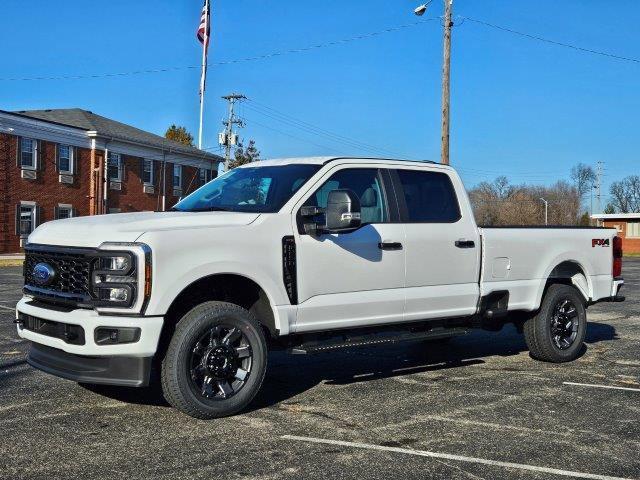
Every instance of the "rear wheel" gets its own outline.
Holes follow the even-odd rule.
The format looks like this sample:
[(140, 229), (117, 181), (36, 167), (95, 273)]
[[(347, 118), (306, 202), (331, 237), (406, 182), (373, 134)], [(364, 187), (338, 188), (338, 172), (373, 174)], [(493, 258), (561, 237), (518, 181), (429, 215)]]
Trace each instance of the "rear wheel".
[(266, 371), (267, 357), (266, 341), (261, 327), (251, 313), (236, 305), (223, 302), (206, 302), (194, 308), (179, 321), (162, 364), (162, 386), (165, 397), (172, 406), (193, 417), (207, 419), (232, 415), (243, 409), (251, 402), (261, 386)]
[(542, 301), (541, 307), (537, 314), (526, 321), (524, 325), (525, 340), (533, 357), (540, 360), (557, 363), (572, 361), (579, 356), (583, 348), (587, 325), (586, 312), (583, 297), (573, 286), (554, 284), (549, 287)]

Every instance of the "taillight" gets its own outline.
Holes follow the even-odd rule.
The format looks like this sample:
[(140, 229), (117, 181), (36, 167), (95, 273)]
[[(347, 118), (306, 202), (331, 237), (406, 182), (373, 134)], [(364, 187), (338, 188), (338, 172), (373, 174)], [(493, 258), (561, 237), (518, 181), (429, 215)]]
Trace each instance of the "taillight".
[(623, 254), (622, 243), (622, 239), (617, 236), (613, 236), (613, 246), (612, 250), (613, 258), (613, 267), (612, 274), (614, 278), (622, 276), (622, 260)]

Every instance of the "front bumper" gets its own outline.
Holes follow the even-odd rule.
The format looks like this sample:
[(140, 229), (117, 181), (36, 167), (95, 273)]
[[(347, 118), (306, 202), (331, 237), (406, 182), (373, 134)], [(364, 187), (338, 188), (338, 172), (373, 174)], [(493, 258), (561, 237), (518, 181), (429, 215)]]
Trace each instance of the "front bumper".
[[(35, 302), (29, 297), (23, 297), (16, 306), (16, 320), (22, 313), (48, 322), (56, 322), (58, 327), (77, 326), (81, 327), (84, 333), (82, 344), (72, 343), (67, 339), (30, 330), (18, 321), (17, 332), (20, 337), (33, 342), (28, 361), (31, 365), (49, 373), (81, 382), (136, 386), (147, 385), (152, 357), (156, 352), (163, 324), (163, 317), (136, 317), (99, 315), (95, 310), (85, 309), (68, 310), (51, 308)], [(95, 329), (102, 328), (140, 328), (139, 336), (135, 341), (128, 343), (96, 344)]]
[(32, 344), (26, 360), (30, 365), (47, 373), (78, 382), (94, 384), (104, 384), (137, 387), (148, 386), (150, 377), (152, 357), (124, 357), (120, 356), (102, 357), (92, 357), (70, 354), (60, 350), (35, 343)]

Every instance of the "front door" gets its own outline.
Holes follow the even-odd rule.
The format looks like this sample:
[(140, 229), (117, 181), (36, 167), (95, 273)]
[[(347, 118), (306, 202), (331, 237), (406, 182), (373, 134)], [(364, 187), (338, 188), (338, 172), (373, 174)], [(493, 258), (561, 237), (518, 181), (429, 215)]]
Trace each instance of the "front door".
[(331, 170), (294, 210), (296, 216), (303, 205), (310, 206), (326, 207), (328, 193), (335, 189), (351, 189), (360, 197), (362, 226), (353, 232), (312, 236), (296, 231), (298, 285), (298, 310), (295, 328), (296, 332), (352, 327), (402, 321), (404, 305), (405, 253), (401, 246), (404, 241), (404, 228), (397, 221), (395, 202), (389, 202), (387, 174), (375, 167), (341, 165)]

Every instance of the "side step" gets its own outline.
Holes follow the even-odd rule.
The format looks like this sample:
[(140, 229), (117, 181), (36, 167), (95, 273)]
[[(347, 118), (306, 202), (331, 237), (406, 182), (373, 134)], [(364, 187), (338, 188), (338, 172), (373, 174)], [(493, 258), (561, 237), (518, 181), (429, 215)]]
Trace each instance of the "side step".
[(464, 335), (470, 332), (470, 329), (462, 328), (436, 328), (428, 331), (411, 332), (405, 331), (401, 333), (385, 334), (381, 334), (375, 333), (357, 336), (346, 336), (336, 337), (322, 341), (312, 341), (303, 343), (287, 350), (292, 354), (311, 354), (356, 347), (379, 345), (389, 345), (401, 342), (448, 338)]

